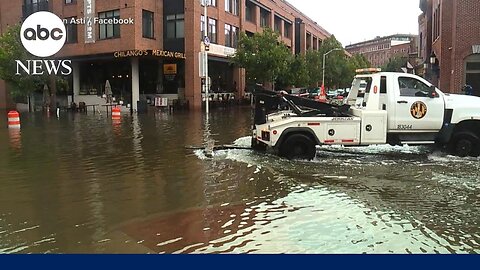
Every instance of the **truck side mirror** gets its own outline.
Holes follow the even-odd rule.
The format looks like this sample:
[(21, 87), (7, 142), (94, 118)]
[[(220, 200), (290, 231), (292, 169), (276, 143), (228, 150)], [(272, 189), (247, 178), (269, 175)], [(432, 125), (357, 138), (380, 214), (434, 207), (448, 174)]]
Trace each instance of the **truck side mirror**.
[(436, 98), (438, 96), (436, 91), (436, 87), (433, 85), (429, 87), (428, 96), (431, 98)]

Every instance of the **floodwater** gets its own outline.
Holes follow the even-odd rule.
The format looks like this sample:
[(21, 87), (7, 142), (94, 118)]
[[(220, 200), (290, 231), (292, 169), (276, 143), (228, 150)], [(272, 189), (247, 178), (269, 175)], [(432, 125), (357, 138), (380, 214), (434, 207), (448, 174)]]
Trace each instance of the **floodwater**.
[(22, 114), (22, 127), (19, 132), (6, 129), (6, 112), (0, 119), (0, 253), (480, 253), (480, 159), (452, 157), (429, 148), (377, 146), (360, 148), (322, 147), (314, 161), (290, 161), (248, 150), (216, 151), (210, 159), (198, 150), (187, 150), (185, 146), (200, 145), (209, 140), (215, 140), (217, 144), (236, 144), (243, 147), (249, 144), (250, 113), (247, 107), (212, 111), (207, 131), (202, 113), (176, 112), (172, 115), (159, 112), (136, 116), (123, 115), (121, 123), (114, 123), (104, 114), (65, 114), (48, 118), (40, 113)]

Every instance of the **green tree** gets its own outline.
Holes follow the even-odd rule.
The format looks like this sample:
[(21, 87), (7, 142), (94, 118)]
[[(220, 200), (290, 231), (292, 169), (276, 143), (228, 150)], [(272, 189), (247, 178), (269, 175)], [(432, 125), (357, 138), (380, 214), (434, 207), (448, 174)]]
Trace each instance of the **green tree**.
[(399, 55), (397, 55), (393, 57), (389, 59), (389, 60), (385, 65), (381, 67), (382, 69), (382, 71), (389, 72), (403, 72), (401, 68), (402, 68), (406, 67), (407, 63), (407, 58), (403, 56)]
[(46, 77), (32, 76), (25, 74), (16, 75), (16, 60), (19, 60), (25, 63), (27, 59), (34, 59), (24, 48), (20, 39), (20, 25), (15, 25), (8, 28), (6, 32), (0, 37), (0, 78), (4, 80), (8, 85), (10, 90), (10, 94), (14, 97), (24, 97), (30, 95), (40, 85), (46, 82)]
[(352, 80), (356, 73), (355, 71), (358, 69), (366, 68), (371, 67), (369, 62), (367, 58), (363, 55), (360, 54), (356, 54), (354, 55), (348, 59), (346, 69), (342, 72), (345, 74), (342, 78), (342, 80), (340, 84), (340, 87), (345, 88), (350, 86)]
[[(325, 84), (326, 88), (332, 88), (339, 87), (343, 86), (344, 82), (348, 80), (351, 82), (352, 78), (348, 72), (348, 64), (346, 56), (344, 51), (333, 51), (326, 56), (325, 63)], [(333, 35), (323, 41), (321, 46), (319, 52), (322, 57), (322, 65), (323, 63), (323, 55), (333, 49), (339, 48), (343, 48), (341, 43)]]
[(371, 67), (369, 62), (367, 58), (364, 55), (360, 54), (355, 54), (349, 59), (349, 63), (356, 69), (367, 68)]
[(22, 61), (24, 64), (28, 60), (35, 60), (37, 58), (30, 54), (22, 45), (20, 37), (20, 32), (21, 26), (17, 24), (8, 28), (6, 32), (0, 37), (0, 79), (2, 79), (9, 85), (10, 95), (16, 99), (27, 97), (37, 90), (42, 90), (45, 84), (49, 85), (51, 100), (50, 107), (53, 112), (56, 108), (56, 93), (57, 87), (62, 90), (67, 91), (68, 89), (68, 83), (63, 79), (54, 75), (33, 76), (20, 72), (17, 76), (17, 67), (16, 60)]
[(283, 43), (279, 42), (279, 35), (267, 27), (262, 33), (255, 33), (251, 38), (242, 32), (240, 37), (237, 51), (233, 58), (233, 62), (238, 66), (246, 69), (247, 77), (251, 82), (258, 83), (275, 82), (279, 76), (286, 74), (289, 65), (292, 61), (291, 53), (289, 50)]
[(308, 50), (305, 55), (306, 63), (306, 64), (308, 72), (308, 78), (307, 85), (313, 87), (318, 86), (318, 84), (322, 79), (322, 60), (323, 62), (322, 56), (319, 51)]
[(277, 85), (283, 88), (290, 86), (302, 87), (308, 84), (309, 76), (307, 64), (306, 59), (304, 55), (298, 54), (300, 55), (291, 55), (289, 60), (287, 62), (287, 67), (284, 72), (279, 75), (277, 79)]

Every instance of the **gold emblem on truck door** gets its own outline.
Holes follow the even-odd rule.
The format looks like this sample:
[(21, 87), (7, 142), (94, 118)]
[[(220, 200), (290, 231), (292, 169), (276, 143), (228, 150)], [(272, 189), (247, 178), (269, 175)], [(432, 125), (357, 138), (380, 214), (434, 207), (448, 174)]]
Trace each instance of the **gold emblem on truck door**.
[(412, 104), (410, 111), (412, 116), (416, 119), (422, 119), (427, 113), (427, 107), (423, 102), (417, 101)]

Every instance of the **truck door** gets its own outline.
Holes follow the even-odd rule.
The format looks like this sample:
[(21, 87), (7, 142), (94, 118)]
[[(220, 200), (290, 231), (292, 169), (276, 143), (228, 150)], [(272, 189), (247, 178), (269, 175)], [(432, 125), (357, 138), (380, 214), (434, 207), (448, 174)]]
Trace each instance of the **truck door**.
[(389, 128), (400, 131), (413, 130), (437, 131), (441, 129), (443, 123), (444, 111), (444, 99), (438, 94), (433, 98), (429, 96), (429, 86), (417, 78), (399, 75), (394, 83), (399, 87), (394, 87), (396, 91), (394, 103), (395, 109), (395, 125)]

